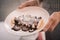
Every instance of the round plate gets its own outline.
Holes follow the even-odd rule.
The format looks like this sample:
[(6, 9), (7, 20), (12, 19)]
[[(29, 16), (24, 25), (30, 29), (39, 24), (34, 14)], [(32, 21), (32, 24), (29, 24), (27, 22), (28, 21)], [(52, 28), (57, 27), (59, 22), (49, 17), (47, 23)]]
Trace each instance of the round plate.
[[(4, 23), (7, 30), (9, 32), (13, 34), (21, 36), (30, 35), (38, 32), (42, 30), (48, 21), (49, 15), (49, 14), (45, 9), (38, 7), (33, 6), (31, 7), (26, 7), (22, 9), (17, 9), (10, 13), (5, 20), (5, 22)], [(11, 24), (10, 23), (13, 18), (16, 17), (23, 15), (27, 15), (25, 14), (30, 15), (40, 17), (42, 17), (43, 21), (44, 19), (44, 24), (40, 29), (33, 32), (32, 33), (20, 31), (15, 31), (11, 29)], [(39, 23), (38, 26), (40, 25)], [(42, 25), (42, 24), (41, 23), (41, 25)]]

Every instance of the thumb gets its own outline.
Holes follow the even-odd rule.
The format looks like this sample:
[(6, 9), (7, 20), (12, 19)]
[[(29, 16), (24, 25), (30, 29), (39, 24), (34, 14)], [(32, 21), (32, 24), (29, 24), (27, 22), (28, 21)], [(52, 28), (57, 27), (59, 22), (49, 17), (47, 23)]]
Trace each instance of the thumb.
[(25, 1), (27, 2), (23, 3), (18, 7), (19, 9), (30, 6), (38, 6), (38, 2), (36, 1)]

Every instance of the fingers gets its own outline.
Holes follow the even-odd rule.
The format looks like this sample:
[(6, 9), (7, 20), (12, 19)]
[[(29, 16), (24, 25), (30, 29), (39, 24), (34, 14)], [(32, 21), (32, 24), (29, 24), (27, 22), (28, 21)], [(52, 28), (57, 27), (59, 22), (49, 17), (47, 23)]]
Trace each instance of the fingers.
[(56, 20), (56, 18), (59, 22), (60, 20), (60, 11), (58, 12), (52, 12), (54, 13), (50, 16), (53, 18)]
[(38, 2), (35, 0), (31, 0), (33, 1), (27, 1), (24, 3), (23, 3), (18, 7), (19, 9), (30, 6), (38, 6)]
[(59, 22), (60, 21), (54, 20), (51, 25), (49, 29), (47, 30), (51, 32), (55, 29), (55, 28)]
[(55, 27), (56, 27), (59, 22), (60, 18), (60, 16), (58, 12), (54, 12), (50, 17), (48, 22), (43, 30), (44, 31), (48, 31), (46, 30), (50, 31), (53, 31)]
[(53, 19), (53, 21), (49, 29), (47, 30), (52, 31), (53, 31), (57, 25), (60, 21), (60, 12), (55, 12), (51, 15), (51, 19)]
[(43, 31), (47, 31), (50, 27), (53, 21), (54, 20), (50, 19), (49, 20), (44, 29), (43, 30)]
[(28, 1), (26, 2), (21, 4), (18, 8), (20, 9), (28, 6), (29, 5), (30, 5)]

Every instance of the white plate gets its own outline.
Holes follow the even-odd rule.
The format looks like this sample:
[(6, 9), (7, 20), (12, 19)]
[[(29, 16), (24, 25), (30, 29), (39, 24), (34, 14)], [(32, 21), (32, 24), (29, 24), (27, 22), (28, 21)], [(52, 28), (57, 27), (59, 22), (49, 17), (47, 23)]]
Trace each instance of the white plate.
[[(26, 7), (22, 9), (17, 9), (10, 13), (5, 20), (5, 22), (4, 23), (7, 30), (9, 32), (13, 34), (22, 36), (29, 35), (36, 33), (42, 30), (48, 21), (49, 15), (49, 14), (45, 9), (38, 7), (33, 6), (31, 7)], [(27, 32), (19, 31), (16, 32), (16, 31), (11, 30), (11, 26), (10, 22), (12, 18), (23, 15), (26, 15), (24, 14), (29, 14), (33, 16), (39, 16), (37, 17), (41, 16), (44, 20), (44, 24), (45, 23), (40, 29), (31, 33)]]

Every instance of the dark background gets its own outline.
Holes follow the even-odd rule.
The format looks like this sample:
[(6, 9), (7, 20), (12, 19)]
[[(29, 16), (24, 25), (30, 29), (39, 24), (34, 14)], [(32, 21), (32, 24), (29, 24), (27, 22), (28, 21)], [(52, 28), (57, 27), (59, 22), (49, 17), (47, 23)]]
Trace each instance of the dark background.
[[(8, 14), (17, 8), (18, 6), (19, 5), (23, 2), (27, 1), (25, 0), (0, 0), (0, 21), (4, 21), (4, 20)], [(60, 0), (43, 0), (43, 8), (47, 10), (50, 14), (50, 16), (53, 12), (57, 11), (60, 11)], [(59, 23), (56, 28), (55, 28), (53, 32), (48, 32), (47, 30), (46, 35), (46, 39), (49, 40), (60, 40), (60, 23)]]
[[(50, 13), (50, 16), (53, 12), (60, 11), (60, 0), (44, 0), (43, 4), (44, 3), (43, 7)], [(60, 23), (59, 23), (56, 28), (55, 28), (53, 32), (51, 32), (47, 31), (46, 34), (46, 40), (60, 40)]]

